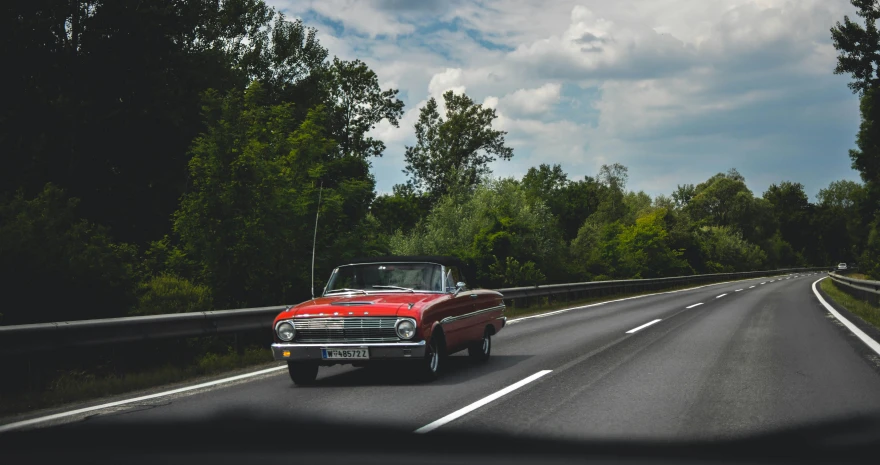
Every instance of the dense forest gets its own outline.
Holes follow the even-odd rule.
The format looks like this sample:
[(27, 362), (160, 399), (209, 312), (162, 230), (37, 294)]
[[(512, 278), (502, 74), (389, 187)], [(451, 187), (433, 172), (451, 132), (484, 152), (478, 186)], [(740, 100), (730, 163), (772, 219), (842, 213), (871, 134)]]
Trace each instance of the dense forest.
[(638, 278), (856, 262), (868, 273), (880, 278), (880, 128), (876, 69), (880, 69), (874, 10), (861, 8), (867, 27), (846, 20), (831, 31), (841, 57), (836, 72), (853, 74), (852, 90), (862, 97), (862, 122), (851, 157), (864, 182), (836, 181), (820, 191), (814, 204), (797, 181), (781, 180), (759, 195), (749, 189), (745, 178), (731, 166), (706, 180), (689, 180), (667, 195), (654, 197), (627, 189), (628, 167), (613, 163), (584, 178), (571, 177), (558, 165), (535, 165), (520, 179), (494, 177), (489, 166), (516, 156), (494, 125), (496, 114), (463, 94), (445, 93), (442, 102), (429, 100), (413, 129), (417, 143), (406, 148), (404, 170), (410, 180), (379, 196), (370, 164), (386, 147), (369, 133), (381, 120), (397, 125), (405, 107), (394, 89), (381, 89), (377, 75), (363, 62), (336, 59), (316, 38), (315, 29), (272, 10), (260, 0), (183, 0), (174, 2), (134, 0), (13, 0), (2, 5), (2, 58), (8, 91), (0, 104), (0, 266), (5, 300), (0, 325), (296, 303), (308, 297), (314, 216), (320, 211), (315, 288), (319, 289), (332, 267), (348, 258), (378, 254), (454, 254), (473, 264), (479, 286), (498, 287), (621, 278)]

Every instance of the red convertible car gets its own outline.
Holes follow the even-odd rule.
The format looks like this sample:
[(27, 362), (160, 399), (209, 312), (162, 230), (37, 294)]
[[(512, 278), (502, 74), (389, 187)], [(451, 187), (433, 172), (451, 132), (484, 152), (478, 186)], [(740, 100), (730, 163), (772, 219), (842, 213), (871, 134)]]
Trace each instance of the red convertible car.
[(397, 361), (407, 365), (428, 380), (436, 378), (442, 369), (445, 356), (466, 349), (475, 361), (487, 361), (491, 352), (492, 337), (505, 326), (504, 305), (501, 293), (489, 290), (467, 290), (461, 274), (465, 268), (460, 260), (449, 257), (381, 257), (354, 261), (333, 270), (322, 296), (289, 308), (274, 319), (274, 359), (287, 361), (291, 379), (298, 385), (314, 383), (319, 367), (340, 364), (366, 365), (374, 362)]

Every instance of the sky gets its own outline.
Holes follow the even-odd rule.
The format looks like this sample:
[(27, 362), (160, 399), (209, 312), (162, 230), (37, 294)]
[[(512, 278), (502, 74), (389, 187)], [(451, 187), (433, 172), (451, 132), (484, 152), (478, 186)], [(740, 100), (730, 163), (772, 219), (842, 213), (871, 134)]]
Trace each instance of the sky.
[(497, 0), (327, 0), (311, 1), (267, 0), (273, 7), (316, 28), (320, 42), (342, 60), (361, 59), (377, 73), (381, 87), (398, 89), (406, 107), (398, 129), (383, 122), (370, 133), (388, 146), (383, 157), (372, 160), (379, 193), (389, 193), (395, 184), (404, 182), (404, 147), (415, 143), (413, 126), (427, 100), (451, 89), (497, 110), (496, 128), (507, 131), (507, 144), (514, 149), (514, 159), (492, 163), (494, 175), (521, 177), (532, 165), (560, 164), (572, 180), (596, 174), (602, 164), (621, 163), (629, 168), (629, 190), (668, 195), (680, 184), (697, 184), (717, 173), (736, 167), (756, 195), (761, 195), (769, 185), (783, 181), (801, 182), (811, 199), (833, 180), (860, 180), (848, 157), (859, 124), (858, 99), (847, 87), (850, 77), (833, 74), (837, 54), (831, 43), (829, 29), (846, 15), (856, 16), (848, 0), (608, 0), (555, 1)]

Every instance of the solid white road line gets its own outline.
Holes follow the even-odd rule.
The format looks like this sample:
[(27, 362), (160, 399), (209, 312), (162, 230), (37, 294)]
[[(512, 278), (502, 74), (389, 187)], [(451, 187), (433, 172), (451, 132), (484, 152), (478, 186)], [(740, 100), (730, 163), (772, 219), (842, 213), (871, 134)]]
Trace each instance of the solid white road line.
[(501, 390), (467, 406), (441, 418), (429, 424), (419, 428), (414, 431), (416, 433), (427, 433), (469, 413), (507, 394), (552, 372), (552, 370), (542, 370), (524, 379)]
[(657, 323), (658, 322), (662, 320), (660, 319), (656, 319), (652, 321), (635, 328), (632, 329), (626, 332), (627, 334), (631, 334), (636, 332), (642, 329)]
[(820, 295), (817, 289), (817, 283), (828, 277), (824, 277), (812, 283), (812, 288), (815, 295), (820, 302), (828, 311), (830, 313), (870, 348), (880, 356), (880, 344), (871, 338), (860, 329), (844, 317)]
[(225, 383), (257, 376), (282, 370), (287, 368), (287, 365), (281, 366), (221, 379), (192, 386), (185, 387), (129, 399), (118, 401), (70, 411), (2, 425), (0, 425), (0, 433), (11, 430), (44, 422), (80, 414), (122, 405), (163, 397), (175, 394), (209, 387)]
[(724, 294), (723, 294), (716, 296), (716, 299), (719, 298), (723, 297), (729, 294), (726, 293)]
[(691, 305), (685, 308), (690, 309), (704, 304), (702, 303), (698, 303)]

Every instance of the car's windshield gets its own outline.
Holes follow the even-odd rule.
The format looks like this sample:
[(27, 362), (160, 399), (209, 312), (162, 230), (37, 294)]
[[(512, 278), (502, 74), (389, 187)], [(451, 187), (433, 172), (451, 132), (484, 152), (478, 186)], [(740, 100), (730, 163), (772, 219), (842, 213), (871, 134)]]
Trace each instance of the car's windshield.
[(326, 287), (325, 294), (348, 292), (354, 290), (370, 292), (403, 292), (424, 291), (441, 292), (442, 288), (443, 269), (440, 265), (431, 263), (372, 263), (341, 266), (334, 270)]

